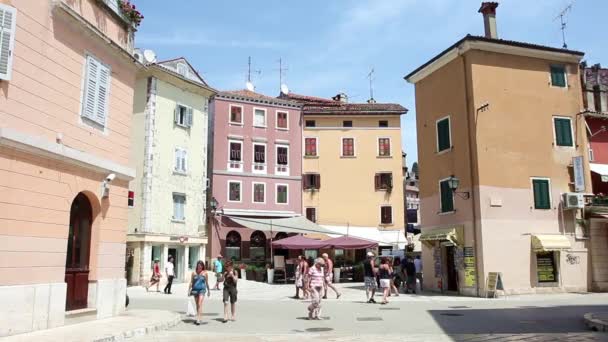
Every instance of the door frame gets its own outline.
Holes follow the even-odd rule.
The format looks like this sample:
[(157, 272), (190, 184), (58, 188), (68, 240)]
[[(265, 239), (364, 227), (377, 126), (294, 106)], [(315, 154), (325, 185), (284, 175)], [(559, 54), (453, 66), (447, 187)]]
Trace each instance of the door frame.
[[(66, 284), (66, 299), (65, 303), (66, 311), (84, 309), (88, 307), (88, 291), (90, 271), (90, 259), (92, 242), (93, 224), (93, 207), (91, 201), (83, 192), (79, 192), (73, 200), (70, 207), (70, 216), (68, 238), (66, 250), (66, 262), (64, 272), (64, 276)], [(88, 220), (88, 241), (82, 242), (80, 248), (87, 243), (86, 255), (82, 256), (85, 260), (80, 260), (78, 265), (75, 265), (77, 247), (75, 243), (81, 234), (81, 225), (84, 220)], [(74, 205), (79, 204), (86, 207), (79, 208), (74, 212)], [(69, 238), (73, 239), (70, 244)], [(71, 255), (71, 260), (67, 259)]]

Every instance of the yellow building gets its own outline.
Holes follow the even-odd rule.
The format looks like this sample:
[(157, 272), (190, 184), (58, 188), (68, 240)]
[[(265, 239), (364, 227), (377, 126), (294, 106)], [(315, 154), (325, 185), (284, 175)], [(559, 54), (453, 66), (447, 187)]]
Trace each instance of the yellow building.
[(372, 101), (363, 104), (347, 103), (346, 95), (340, 93), (332, 100), (291, 94), (283, 96), (303, 103), (303, 167), (302, 174), (304, 211), (308, 219), (336, 232), (389, 243), (406, 242), (403, 233), (405, 224), (403, 194), (400, 116), (408, 111), (399, 104), (382, 104)]

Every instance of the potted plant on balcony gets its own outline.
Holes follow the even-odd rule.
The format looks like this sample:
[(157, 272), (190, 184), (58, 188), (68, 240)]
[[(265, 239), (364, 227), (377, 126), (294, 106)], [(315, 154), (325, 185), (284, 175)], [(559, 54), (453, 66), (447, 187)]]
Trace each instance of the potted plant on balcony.
[(127, 19), (131, 21), (132, 24), (135, 28), (139, 26), (144, 18), (144, 16), (137, 10), (135, 5), (131, 4), (129, 0), (117, 0), (118, 8)]

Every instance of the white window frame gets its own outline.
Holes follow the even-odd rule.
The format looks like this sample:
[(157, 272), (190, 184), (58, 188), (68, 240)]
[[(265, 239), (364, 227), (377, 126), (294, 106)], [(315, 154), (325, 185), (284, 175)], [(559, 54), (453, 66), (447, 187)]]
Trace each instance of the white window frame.
[[(383, 226), (394, 225), (394, 207), (390, 204), (382, 204), (379, 206), (380, 214), (380, 226)], [(391, 209), (391, 222), (389, 223), (382, 223), (382, 208), (385, 207), (390, 207)]]
[[(262, 142), (253, 142), (252, 147), (252, 173), (259, 174), (265, 174), (267, 173), (268, 158), (269, 154), (268, 151), (267, 144)], [(256, 163), (255, 160), (255, 147), (257, 146), (264, 146), (264, 163)], [(256, 171), (256, 167), (260, 167), (263, 169), (257, 170)]]
[[(79, 117), (80, 123), (85, 124), (88, 126), (99, 129), (105, 133), (107, 133), (107, 129), (110, 111), (109, 110), (111, 93), (112, 73), (111, 67), (93, 54), (87, 51), (85, 55), (82, 71), (81, 88), (80, 95), (81, 97), (79, 113)], [(97, 119), (86, 116), (84, 112), (84, 108), (86, 100), (88, 75), (88, 64), (89, 58), (93, 59), (101, 67), (107, 68), (108, 72), (108, 79), (106, 101), (104, 115), (104, 123), (100, 123)], [(97, 100), (94, 111), (94, 116), (97, 111), (98, 107)]]
[[(282, 130), (286, 131), (289, 130), (290, 125), (289, 122), (289, 111), (279, 110), (277, 110), (275, 116), (275, 126), (277, 130)], [(278, 124), (279, 113), (285, 113), (286, 115), (287, 127), (283, 128), (284, 127), (279, 127)]]
[[(379, 136), (378, 138), (377, 136), (376, 142), (377, 154), (376, 154), (378, 158), (392, 158), (393, 156), (393, 148), (392, 139), (391, 137), (383, 136)], [(387, 139), (389, 140), (390, 152), (388, 156), (381, 156), (380, 153), (380, 147), (379, 140), (382, 139)]]
[[(571, 117), (554, 115), (553, 117), (552, 115), (552, 123), (553, 139), (554, 147), (559, 148), (564, 148), (571, 149), (575, 148), (575, 141), (574, 130), (572, 122), (573, 121)], [(568, 145), (563, 146), (557, 144), (557, 136), (556, 132), (555, 119), (565, 119), (569, 120), (570, 124), (570, 130), (572, 142), (572, 145), (568, 146)]]
[[(252, 182), (252, 203), (257, 204), (265, 204), (266, 202), (267, 194), (267, 190), (266, 183), (262, 182)], [(255, 186), (258, 185), (263, 185), (264, 191), (264, 195), (263, 200), (264, 201), (260, 202), (255, 201)]]
[[(14, 57), (14, 47), (16, 31), (17, 11), (15, 7), (0, 3), (0, 9), (5, 13), (11, 13), (12, 17), (12, 21), (11, 26), (8, 30), (0, 29), (0, 33), (4, 32), (8, 32), (9, 36), (8, 52), (7, 69), (6, 74), (0, 74), (0, 80), (4, 80), (9, 81), (12, 79), (12, 69)], [(107, 113), (106, 118), (107, 120)]]
[[(276, 185), (275, 183), (275, 204), (278, 205), (289, 205), (289, 195), (290, 193), (288, 184), (281, 183), (277, 183)], [(279, 203), (278, 200), (278, 193), (279, 195), (278, 187), (280, 186), (285, 186), (287, 191), (286, 202), (287, 203)]]
[[(340, 148), (340, 156), (343, 158), (353, 158), (357, 157), (357, 151), (356, 142), (356, 138), (354, 137), (341, 137), (340, 140), (341, 141)], [(348, 156), (343, 154), (344, 149), (343, 148), (344, 143), (344, 139), (352, 139), (353, 141), (353, 154), (352, 156)], [(392, 147), (391, 145), (391, 149), (392, 151)]]
[[(531, 197), (531, 209), (534, 210), (543, 211), (547, 211), (552, 210), (553, 206), (552, 188), (551, 179), (547, 177), (530, 177), (530, 181)], [(533, 181), (536, 180), (546, 180), (548, 181), (549, 191), (549, 208), (547, 209), (539, 209), (535, 208), (534, 197), (534, 188)]]
[[(452, 128), (451, 123), (451, 117), (452, 116), (448, 115), (441, 118), (437, 119), (435, 123), (436, 139), (436, 152), (437, 154), (441, 154), (446, 153), (452, 150), (453, 146), (452, 136), (451, 129)], [(449, 145), (450, 145), (447, 149), (440, 151), (439, 150), (439, 138), (438, 123), (446, 119), (448, 120), (449, 134)]]
[[(289, 176), (290, 174), (290, 148), (288, 144), (275, 143), (275, 159), (278, 159), (278, 149), (279, 147), (283, 148), (287, 148), (287, 165), (285, 166), (279, 166), (278, 161), (279, 160), (275, 160), (275, 173), (276, 175)], [(285, 170), (284, 171), (278, 170), (281, 168), (285, 168)]]
[[(317, 137), (309, 136), (305, 136), (303, 141), (304, 147), (304, 157), (307, 158), (317, 158), (320, 156), (319, 143), (319, 138)], [(315, 139), (315, 146), (316, 154), (314, 155), (306, 155), (306, 139)]]
[[(549, 65), (549, 76), (548, 74), (549, 80), (549, 84), (551, 88), (564, 89), (569, 89), (568, 74), (568, 65), (564, 64), (556, 64), (554, 63)], [(565, 83), (564, 87), (558, 86), (553, 85), (551, 75), (551, 68), (553, 67), (563, 67), (564, 71), (564, 77)]]
[[(243, 201), (243, 190), (242, 181), (238, 180), (228, 180), (227, 183), (227, 202), (232, 203), (242, 203)], [(231, 200), (230, 197), (230, 184), (232, 183), (238, 183), (239, 185), (239, 200), (237, 201)]]
[[(228, 153), (227, 151), (228, 156), (227, 163), (227, 167), (229, 171), (242, 172), (243, 172), (244, 158), (244, 152), (243, 147), (244, 145), (242, 140), (238, 140), (230, 139), (228, 141)], [(241, 155), (241, 159), (239, 162), (231, 161), (230, 157), (231, 151), (230, 146), (232, 143), (236, 143), (240, 144), (241, 148), (240, 147)], [(239, 168), (234, 168), (231, 166), (239, 164)]]
[[(185, 222), (186, 218), (186, 208), (187, 198), (186, 194), (177, 192), (173, 192), (172, 195), (173, 206), (173, 210), (172, 221), (177, 222)], [(176, 203), (175, 198), (177, 197), (181, 197), (185, 200), (183, 200), (183, 205), (182, 209), (183, 213), (183, 217), (182, 218), (178, 218), (174, 215), (176, 214), (175, 210), (176, 206)]]
[[(228, 120), (229, 118), (229, 124), (234, 125), (243, 126), (244, 124), (244, 106), (232, 104), (230, 104), (229, 107)], [(231, 112), (232, 114), (232, 109), (233, 107), (240, 108), (241, 110), (241, 123), (232, 121)]]
[[(255, 107), (253, 107), (253, 127), (262, 128), (267, 128), (268, 122), (267, 109), (263, 108)], [(264, 119), (265, 125), (258, 125), (256, 122), (256, 111), (259, 111), (257, 110), (265, 112), (264, 113)]]
[[(174, 120), (175, 125), (186, 129), (190, 129), (191, 128), (193, 124), (194, 112), (194, 108), (178, 102), (176, 102), (176, 106), (175, 111), (179, 107), (184, 108), (186, 112), (182, 123), (179, 122)], [(191, 110), (191, 115), (190, 122), (187, 121), (189, 121), (188, 117)], [(181, 111), (180, 113), (180, 120), (181, 118)]]
[(438, 195), (439, 201), (439, 207), (438, 214), (440, 215), (444, 215), (454, 213), (456, 210), (456, 204), (454, 191), (452, 191), (452, 204), (453, 210), (451, 211), (443, 212), (442, 209), (442, 198), (441, 187), (441, 183), (445, 181), (449, 181), (451, 177), (445, 177), (447, 178), (440, 179), (438, 182), (438, 187), (439, 193), (438, 191), (439, 197)]
[(178, 153), (182, 155), (180, 156), (183, 157), (183, 164), (184, 168), (182, 169), (179, 168), (178, 165), (174, 165), (174, 172), (180, 174), (187, 174), (188, 172), (189, 167), (188, 158), (188, 153), (187, 149), (180, 147), (176, 147), (174, 150), (174, 157), (175, 157), (174, 161), (177, 161)]
[[(185, 63), (179, 62), (176, 65), (176, 70), (178, 74), (184, 77), (188, 78), (189, 76), (189, 72), (188, 67)], [(180, 72), (180, 68), (183, 69), (184, 73)]]

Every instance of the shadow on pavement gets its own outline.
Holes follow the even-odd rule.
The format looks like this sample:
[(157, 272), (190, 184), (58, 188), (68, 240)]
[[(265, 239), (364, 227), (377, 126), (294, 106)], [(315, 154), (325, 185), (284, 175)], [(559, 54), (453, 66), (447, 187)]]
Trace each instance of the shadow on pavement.
[(440, 327), (447, 334), (497, 334), (520, 333), (562, 333), (591, 332), (584, 324), (583, 317), (584, 313), (604, 311), (608, 310), (608, 305), (588, 305), (586, 306), (575, 306), (529, 307), (488, 309), (446, 310), (428, 310), (429, 313)]

